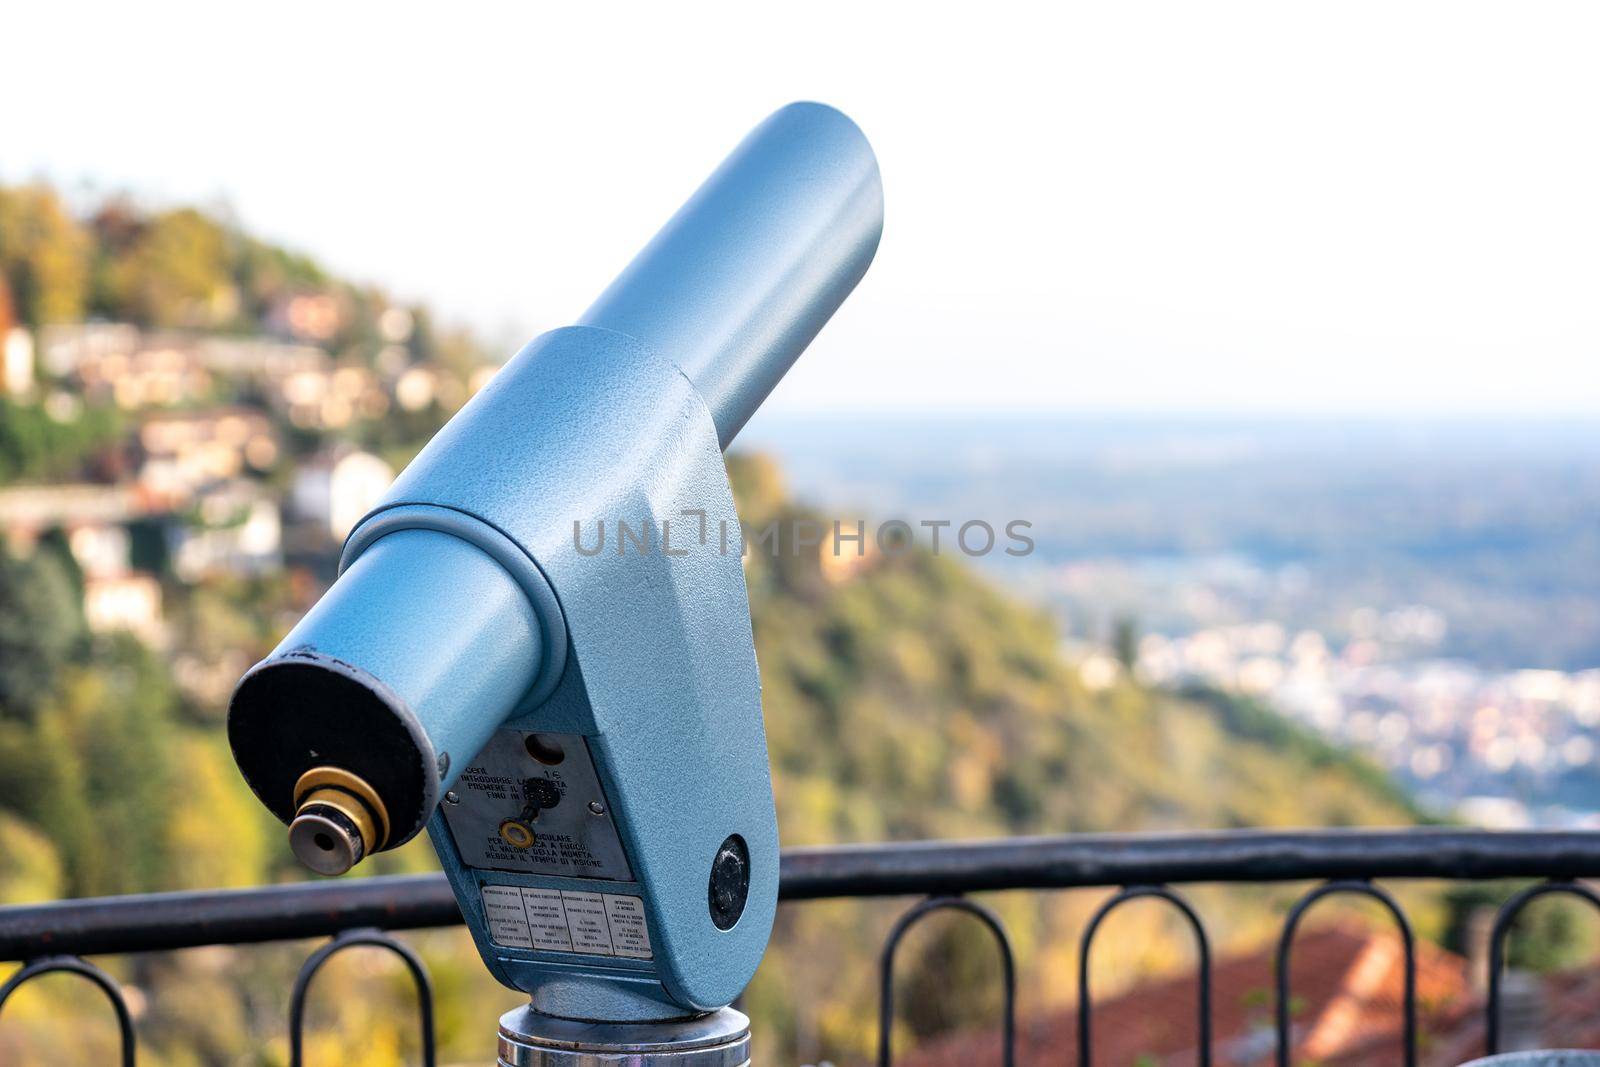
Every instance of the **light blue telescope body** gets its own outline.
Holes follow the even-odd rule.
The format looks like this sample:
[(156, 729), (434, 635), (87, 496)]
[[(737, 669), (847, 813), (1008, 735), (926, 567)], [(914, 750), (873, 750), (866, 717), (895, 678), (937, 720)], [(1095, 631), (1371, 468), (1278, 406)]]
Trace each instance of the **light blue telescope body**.
[[(778, 841), (737, 520), (721, 452), (868, 269), (882, 230), (882, 191), (874, 153), (852, 121), (825, 105), (802, 103), (780, 109), (749, 135), (578, 322), (530, 342), (432, 440), (345, 543), (339, 580), (272, 653), (242, 680), (230, 713), (230, 735), (241, 770), (267, 806), (288, 821), (297, 776), (319, 763), (341, 765), (373, 784), (389, 811), (391, 848), (427, 825), (485, 961), (501, 980), (530, 994), (536, 1010), (563, 1017), (609, 1021), (671, 1018), (726, 1005), (744, 988), (765, 950), (777, 899)], [(505, 788), (485, 755), (509, 731), (583, 739), (599, 782), (592, 817), (610, 820), (623, 855), (603, 879), (584, 873), (527, 873), (468, 856), (439, 803), (447, 795)], [(718, 850), (737, 837), (749, 893), (732, 926), (714, 920)], [(582, 951), (590, 913), (608, 915), (612, 952)], [(646, 935), (629, 931), (628, 897), (642, 903)], [(618, 537), (620, 523), (650, 542)]]

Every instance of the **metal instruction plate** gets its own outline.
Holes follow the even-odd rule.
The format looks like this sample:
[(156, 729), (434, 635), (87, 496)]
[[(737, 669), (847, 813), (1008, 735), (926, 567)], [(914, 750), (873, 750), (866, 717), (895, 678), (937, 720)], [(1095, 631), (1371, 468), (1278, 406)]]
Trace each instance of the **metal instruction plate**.
[(580, 735), (540, 734), (509, 729), (498, 731), (462, 774), (441, 807), (463, 863), (473, 868), (631, 882), (632, 874), (584, 738)]
[(546, 951), (570, 952), (648, 960), (653, 956), (642, 899), (635, 896), (509, 886), (483, 885), (482, 898), (492, 941), (502, 947)]

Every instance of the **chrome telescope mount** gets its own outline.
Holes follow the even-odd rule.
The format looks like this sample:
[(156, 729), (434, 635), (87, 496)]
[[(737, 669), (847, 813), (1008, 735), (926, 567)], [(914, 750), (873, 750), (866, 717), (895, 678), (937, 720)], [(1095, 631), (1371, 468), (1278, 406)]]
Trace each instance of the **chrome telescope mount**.
[(586, 1023), (552, 1018), (523, 1007), (507, 1013), (500, 1020), (498, 1067), (748, 1067), (752, 1060), (748, 1017), (730, 1007), (697, 1018), (673, 1022), (631, 1023)]

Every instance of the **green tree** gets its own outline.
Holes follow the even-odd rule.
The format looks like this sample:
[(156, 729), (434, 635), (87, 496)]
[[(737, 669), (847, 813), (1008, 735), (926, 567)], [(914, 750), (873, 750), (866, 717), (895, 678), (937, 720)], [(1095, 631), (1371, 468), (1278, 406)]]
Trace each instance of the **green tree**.
[(157, 214), (145, 222), (127, 249), (114, 257), (108, 277), (115, 304), (124, 314), (143, 324), (161, 327), (209, 327), (231, 320), (238, 306), (238, 293), (233, 281), (231, 237), (219, 223), (194, 208), (181, 208)]
[(1117, 620), (1114, 628), (1112, 645), (1114, 655), (1127, 674), (1132, 677), (1138, 662), (1138, 648), (1139, 640), (1137, 623), (1131, 618), (1124, 617)]
[(122, 421), (116, 409), (106, 406), (85, 407), (74, 417), (60, 422), (37, 405), (20, 404), (0, 395), (0, 484), (23, 481), (44, 481), (80, 477), (88, 461), (119, 439), (122, 429)]
[(52, 690), (59, 673), (76, 655), (86, 634), (80, 594), (70, 566), (55, 552), (42, 549), (26, 560), (17, 559), (0, 547), (0, 720), (30, 721)]
[[(1595, 941), (1588, 903), (1560, 895), (1550, 895), (1527, 906), (1507, 935), (1505, 961), (1508, 967), (1547, 973), (1577, 966), (1592, 957)], [(1500, 905), (1522, 886), (1512, 883), (1483, 883), (1450, 887), (1444, 894), (1447, 917), (1441, 940), (1445, 947), (1463, 956), (1474, 957), (1487, 945), (1475, 943), (1488, 936), (1488, 927)]]
[[(129, 637), (111, 640), (97, 653), (95, 666), (73, 666), (62, 672), (55, 692), (41, 708), (29, 739), (33, 757), (43, 772), (26, 776), (30, 787), (20, 801), (20, 814), (38, 825), (60, 847), (68, 890), (73, 895), (105, 895), (146, 891), (170, 886), (169, 866), (170, 813), (175, 803), (215, 804), (202, 788), (175, 801), (173, 706), (175, 699), (163, 662)], [(231, 845), (225, 836), (218, 836), (216, 848)]]
[(243, 300), (242, 312), (257, 323), (264, 319), (275, 301), (294, 291), (323, 288), (329, 284), (329, 278), (319, 265), (309, 258), (243, 235), (235, 235), (233, 243), (234, 253), (232, 271)]
[(0, 904), (41, 903), (56, 899), (61, 894), (62, 884), (60, 862), (53, 844), (44, 834), (22, 819), (0, 811)]
[(21, 319), (30, 326), (81, 319), (88, 292), (90, 260), (90, 240), (82, 228), (71, 217), (55, 192), (42, 184), (0, 190), (0, 273), (4, 274)]

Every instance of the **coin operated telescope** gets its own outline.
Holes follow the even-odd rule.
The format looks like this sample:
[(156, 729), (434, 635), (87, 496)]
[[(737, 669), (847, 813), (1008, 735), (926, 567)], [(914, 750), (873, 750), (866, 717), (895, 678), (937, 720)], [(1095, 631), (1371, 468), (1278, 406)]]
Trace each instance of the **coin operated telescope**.
[(868, 269), (882, 232), (882, 191), (875, 157), (859, 129), (837, 110), (805, 102), (780, 109), (752, 132), (575, 324), (531, 341), (439, 432), (346, 540), (337, 581), (271, 654), (242, 678), (233, 696), (227, 725), (235, 760), (258, 798), (287, 825), (291, 849), (312, 870), (335, 876), (427, 828), (485, 964), (501, 982), (530, 994), (530, 1005), (501, 1018), (501, 1062), (514, 1065), (595, 1063), (594, 1056), (635, 1056), (641, 1062), (730, 1067), (748, 1060), (748, 1020), (727, 1006), (748, 983), (766, 947), (775, 910), (780, 855), (735, 507), (721, 453)]

